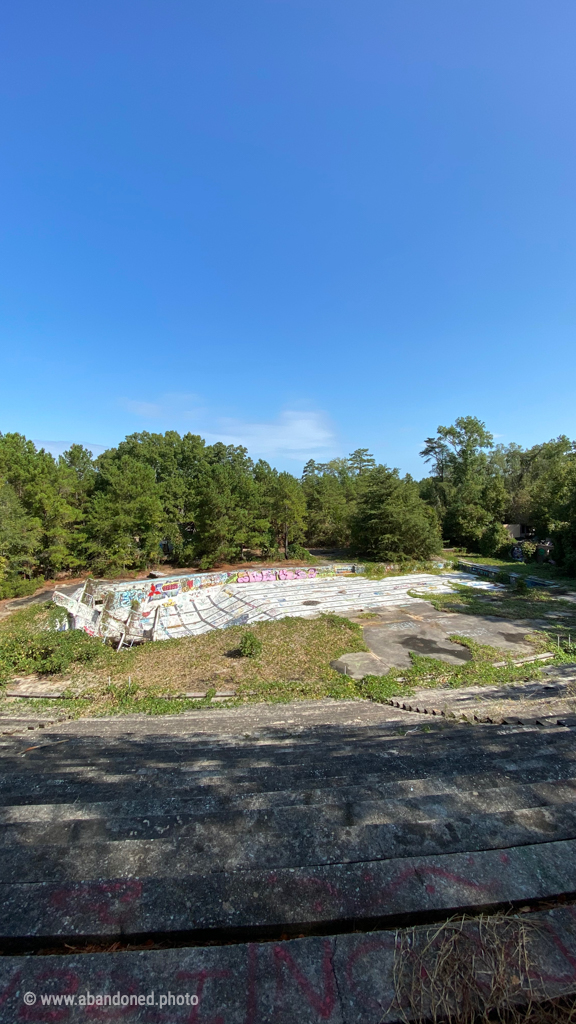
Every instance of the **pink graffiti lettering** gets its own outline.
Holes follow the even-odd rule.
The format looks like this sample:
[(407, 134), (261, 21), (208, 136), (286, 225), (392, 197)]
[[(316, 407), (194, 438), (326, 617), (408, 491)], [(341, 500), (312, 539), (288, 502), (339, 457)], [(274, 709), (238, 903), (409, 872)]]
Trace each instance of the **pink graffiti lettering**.
[(83, 910), (87, 910), (96, 914), (100, 922), (106, 924), (118, 924), (121, 916), (119, 905), (128, 905), (139, 899), (142, 893), (142, 882), (134, 880), (112, 883), (87, 883), (58, 890), (52, 894), (51, 901), (52, 905), (72, 914), (77, 906), (82, 906)]
[[(77, 974), (71, 971), (52, 967), (38, 976), (34, 981), (40, 991), (45, 990), (52, 982), (57, 982), (57, 992), (63, 995), (70, 995), (77, 992), (80, 984), (80, 980)], [(19, 1013), (21, 1019), (32, 1021), (39, 1020), (43, 1022), (57, 1022), (70, 1015), (69, 1008), (48, 1010), (38, 1003), (36, 1006), (22, 1006)]]
[(271, 569), (259, 571), (247, 571), (236, 577), (236, 583), (267, 582), (272, 582), (278, 580), (316, 578), (317, 574), (317, 569), (298, 569), (294, 570), (286, 569), (281, 569), (277, 570)]
[(419, 882), (422, 876), (427, 874), (437, 878), (442, 879), (456, 886), (460, 886), (480, 892), (490, 892), (490, 886), (482, 883), (478, 883), (442, 868), (424, 864), (409, 867), (399, 873), (382, 891), (382, 896), (389, 896), (407, 881), (414, 879)]
[(323, 993), (317, 993), (308, 979), (302, 972), (290, 953), (283, 946), (275, 946), (273, 953), (276, 964), (276, 1007), (278, 1007), (283, 985), (283, 979), (282, 966), (286, 967), (313, 1009), (321, 1019), (326, 1020), (331, 1017), (336, 1003), (335, 984), (332, 961), (332, 950), (330, 941), (325, 939), (322, 965)]
[[(201, 1019), (199, 1016), (203, 993), (206, 981), (222, 979), (231, 977), (231, 973), (228, 969), (222, 970), (209, 970), (203, 969), (198, 971), (179, 971), (176, 975), (177, 981), (187, 981), (191, 980), (197, 982), (196, 993), (198, 1000), (198, 1004), (194, 1006), (190, 1014), (187, 1019), (188, 1024), (201, 1024)], [(202, 1024), (224, 1024), (224, 1018), (219, 1015), (208, 1020), (205, 1017)]]
[(382, 1006), (372, 997), (366, 994), (366, 979), (362, 971), (357, 979), (355, 969), (358, 961), (376, 951), (392, 950), (394, 946), (394, 934), (383, 939), (369, 940), (358, 944), (348, 958), (346, 965), (346, 976), (349, 987), (361, 1004), (372, 1010), (382, 1011)]

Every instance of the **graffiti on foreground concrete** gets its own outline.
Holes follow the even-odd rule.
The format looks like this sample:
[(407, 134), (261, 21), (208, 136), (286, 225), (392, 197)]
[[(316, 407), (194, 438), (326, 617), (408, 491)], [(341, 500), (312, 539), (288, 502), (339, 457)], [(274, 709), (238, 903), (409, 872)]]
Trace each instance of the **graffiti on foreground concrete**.
[[(21, 1021), (72, 1024), (80, 1022), (124, 1021), (128, 1024), (294, 1024), (295, 1020), (304, 1024), (373, 1024), (398, 1019), (398, 1010), (389, 1012), (394, 1002), (394, 959), (398, 936), (393, 930), (255, 944), (79, 955), (75, 956), (4, 957), (0, 963), (0, 1020), (16, 1024)], [(576, 983), (575, 928), (576, 911), (570, 906), (535, 916), (530, 962), (521, 988), (536, 998), (573, 992)], [(477, 937), (480, 963), (483, 957), (477, 923), (468, 923), (472, 944)]]

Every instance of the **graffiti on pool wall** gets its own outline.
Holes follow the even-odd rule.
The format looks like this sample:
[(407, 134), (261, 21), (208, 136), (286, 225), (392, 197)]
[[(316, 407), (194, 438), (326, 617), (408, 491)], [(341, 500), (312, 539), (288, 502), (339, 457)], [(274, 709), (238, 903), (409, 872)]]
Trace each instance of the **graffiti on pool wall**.
[[(161, 577), (146, 580), (115, 583), (108, 581), (87, 580), (73, 595), (68, 596), (55, 591), (53, 600), (68, 610), (67, 628), (84, 629), (92, 635), (117, 639), (122, 643), (157, 639), (165, 635), (165, 627), (159, 623), (165, 609), (177, 607), (179, 616), (200, 615), (194, 610), (197, 599), (204, 608), (206, 600), (200, 593), (208, 588), (221, 588), (225, 585), (326, 579), (332, 577), (353, 575), (364, 570), (364, 566), (348, 565), (323, 565), (316, 567), (280, 567), (257, 570), (245, 568), (232, 571)], [(207, 624), (207, 628), (220, 628), (229, 615), (228, 606), (221, 608), (219, 622)], [(218, 607), (218, 596), (207, 596), (209, 606)], [(180, 618), (179, 623), (184, 635), (189, 635), (189, 627)], [(230, 591), (223, 598), (235, 600), (234, 592)], [(178, 629), (178, 624), (174, 623), (167, 628)]]
[(316, 578), (318, 570), (314, 569), (274, 569), (259, 571), (252, 571), (246, 572), (237, 576), (236, 582), (241, 583), (261, 582), (294, 579)]

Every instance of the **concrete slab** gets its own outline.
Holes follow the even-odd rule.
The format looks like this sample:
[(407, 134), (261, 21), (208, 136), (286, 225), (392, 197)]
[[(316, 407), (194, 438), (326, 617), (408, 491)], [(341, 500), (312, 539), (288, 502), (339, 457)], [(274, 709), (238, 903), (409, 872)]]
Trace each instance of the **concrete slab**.
[(434, 857), (408, 857), (379, 861), (263, 871), (224, 872), (160, 878), (120, 877), (61, 883), (18, 883), (1, 887), (3, 911), (0, 938), (50, 941), (59, 938), (69, 941), (85, 938), (113, 941), (121, 936), (132, 941), (145, 934), (185, 935), (200, 942), (212, 936), (233, 938), (240, 929), (249, 929), (255, 938), (282, 930), (295, 934), (306, 929), (358, 922), (374, 926), (411, 914), (484, 910), (494, 905), (558, 897), (573, 890), (576, 865), (576, 841), (569, 840), (501, 849), (447, 854)]
[(459, 717), (482, 722), (504, 722), (512, 719), (523, 721), (528, 719), (573, 718), (576, 712), (575, 666), (548, 666), (543, 681), (537, 680), (502, 685), (484, 686), (471, 686), (456, 688), (423, 687), (404, 698), (391, 699), (391, 705), (400, 709), (435, 716)]
[[(50, 956), (0, 957), (0, 1015), (7, 1024), (17, 1020), (60, 1021), (77, 1024), (91, 1017), (104, 1020), (124, 1020), (138, 1024), (184, 1024), (197, 1020), (218, 1024), (316, 1024), (382, 1024), (413, 1019), (417, 1014), (398, 978), (398, 949), (411, 950), (431, 945), (432, 954), (443, 939), (437, 924), (416, 929), (320, 936), (262, 943), (243, 942), (233, 945)], [(576, 911), (572, 905), (546, 911), (465, 923), (464, 932), (477, 959), (479, 988), (485, 990), (487, 977), (481, 949), (487, 932), (499, 937), (514, 968), (513, 949), (524, 935), (530, 972), (510, 970), (509, 988), (520, 1003), (524, 997), (540, 1000), (574, 993), (576, 986)]]
[(552, 677), (555, 679), (576, 682), (576, 662), (567, 664), (546, 666), (541, 671), (548, 677)]
[(58, 682), (52, 682), (45, 680), (40, 680), (32, 679), (31, 681), (15, 679), (6, 686), (6, 697), (29, 698), (62, 698), (71, 685), (71, 680), (66, 680)]
[(389, 668), (375, 654), (368, 652), (359, 652), (345, 655), (338, 659), (330, 663), (332, 668), (341, 673), (358, 680), (362, 679), (365, 675), (385, 675)]
[[(572, 892), (576, 873), (575, 730), (466, 726), (426, 717), (423, 730), (409, 713), (365, 701), (325, 701), (194, 711), (181, 716), (123, 716), (51, 724), (39, 735), (2, 737), (0, 784), (0, 934), (20, 952), (87, 940), (186, 943), (184, 948), (72, 956), (0, 956), (0, 1020), (116, 1020), (261, 1024), (325, 1021), (372, 1024), (384, 1019), (393, 996), (394, 931), (384, 931), (414, 915), (437, 916), (560, 897)], [(173, 995), (166, 1004), (101, 1007), (41, 1004), (41, 995), (85, 995)], [(552, 962), (548, 974), (564, 982), (574, 943), (571, 916), (553, 925), (553, 953), (568, 960)], [(37, 1003), (24, 1004), (24, 992), (34, 992)]]
[[(80, 587), (72, 598), (55, 593), (54, 600), (67, 609), (77, 628), (85, 628), (93, 635), (121, 636), (138, 641), (198, 635), (217, 629), (292, 616), (311, 617), (324, 612), (342, 613), (403, 604), (418, 605), (419, 599), (409, 596), (409, 591), (428, 593), (451, 593), (455, 584), (469, 585), (489, 590), (500, 589), (498, 584), (480, 580), (471, 574), (452, 572), (439, 574), (419, 573), (387, 577), (382, 580), (370, 580), (353, 571), (343, 572), (341, 566), (322, 579), (322, 568), (282, 571), (233, 573), (234, 583), (228, 573), (211, 574), (212, 585), (204, 578), (185, 579), (181, 576), (169, 577), (160, 584), (141, 581), (118, 585), (89, 583), (88, 605), (81, 599), (85, 589)], [(106, 614), (90, 602), (98, 595), (106, 603)], [(138, 606), (138, 612), (131, 607), (134, 601)]]
[[(460, 665), (471, 659), (472, 655), (467, 648), (451, 641), (449, 637), (456, 634), (466, 636), (520, 657), (533, 653), (533, 646), (525, 639), (531, 628), (526, 624), (513, 624), (494, 616), (475, 616), (462, 614), (439, 612), (426, 602), (421, 601), (418, 606), (406, 605), (397, 607), (391, 615), (388, 609), (375, 609), (375, 621), (365, 622), (356, 616), (354, 621), (363, 622), (365, 641), (370, 650), (379, 660), (380, 664), (374, 664), (373, 674), (384, 674), (391, 668), (410, 668), (412, 663), (410, 654), (414, 653), (436, 658), (449, 664)], [(338, 660), (344, 664), (349, 654)], [(357, 673), (353, 678), (362, 678)]]
[(391, 667), (410, 668), (412, 664), (411, 653), (432, 657), (453, 665), (460, 665), (471, 659), (472, 655), (468, 649), (444, 639), (441, 632), (411, 624), (399, 623), (386, 626), (367, 626), (364, 630), (364, 638), (371, 651), (376, 654), (386, 671)]

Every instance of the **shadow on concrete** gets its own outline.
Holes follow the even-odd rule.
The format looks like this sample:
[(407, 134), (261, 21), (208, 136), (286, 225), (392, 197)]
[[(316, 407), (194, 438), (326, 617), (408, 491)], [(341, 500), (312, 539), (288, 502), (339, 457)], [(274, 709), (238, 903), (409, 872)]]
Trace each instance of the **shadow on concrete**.
[(257, 726), (239, 711), (241, 732), (187, 733), (186, 721), (173, 719), (157, 731), (152, 721), (102, 722), (102, 736), (84, 722), (70, 723), (41, 738), (39, 748), (22, 754), (26, 741), (12, 739), (2, 758), (0, 876), (5, 880), (36, 882), (69, 878), (239, 870), (350, 862), (499, 848), (576, 837), (576, 781), (567, 787), (557, 784), (574, 778), (573, 733), (570, 729), (514, 731), (505, 727), (414, 724), (414, 718), (377, 725)]

